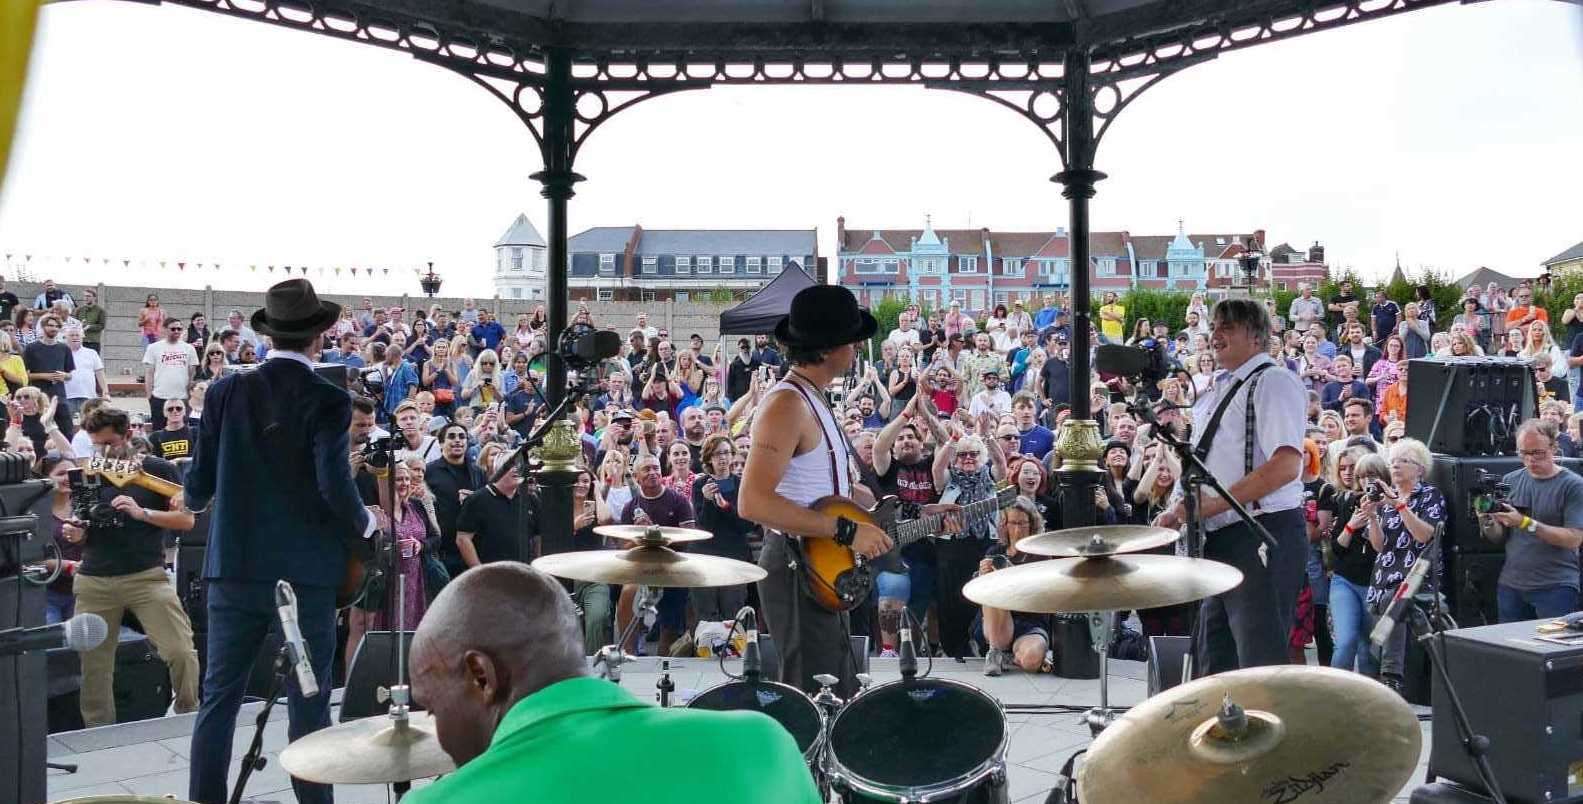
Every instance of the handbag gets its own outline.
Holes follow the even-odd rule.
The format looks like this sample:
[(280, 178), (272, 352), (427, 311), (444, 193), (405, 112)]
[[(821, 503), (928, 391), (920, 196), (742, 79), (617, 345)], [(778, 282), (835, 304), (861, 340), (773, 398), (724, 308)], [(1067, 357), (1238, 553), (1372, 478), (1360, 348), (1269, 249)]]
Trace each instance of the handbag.
[(448, 388), (440, 388), (432, 391), (436, 404), (441, 405), (453, 404), (455, 400), (455, 394), (454, 389)]

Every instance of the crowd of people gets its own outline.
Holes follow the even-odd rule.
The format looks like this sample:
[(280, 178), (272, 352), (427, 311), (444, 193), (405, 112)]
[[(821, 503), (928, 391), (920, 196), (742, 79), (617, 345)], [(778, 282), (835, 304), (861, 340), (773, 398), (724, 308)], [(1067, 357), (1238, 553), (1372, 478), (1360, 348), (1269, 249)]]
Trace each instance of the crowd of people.
[[(1181, 321), (1131, 320), (1114, 293), (1096, 302), (1090, 342), (1136, 345), (1161, 355), (1169, 372), (1156, 383), (1100, 373), (1074, 384), (1070, 373), (1071, 309), (1061, 295), (1019, 300), (973, 316), (954, 303), (942, 312), (908, 307), (860, 365), (828, 389), (832, 410), (852, 448), (857, 478), (876, 496), (895, 495), (909, 520), (995, 497), (999, 486), (1017, 490), (1003, 505), (943, 516), (938, 536), (905, 546), (899, 571), (879, 573), (875, 595), (852, 611), (852, 633), (867, 635), (879, 655), (894, 655), (905, 617), (941, 657), (984, 656), (986, 674), (1049, 670), (1054, 646), (1050, 616), (982, 608), (961, 595), (967, 580), (1039, 558), (1017, 550), (1020, 539), (1061, 526), (1055, 445), (1076, 394), (1087, 393), (1105, 441), (1095, 505), (1098, 522), (1113, 524), (1175, 523), (1183, 466), (1155, 428), (1189, 429), (1193, 404), (1228, 374), (1216, 362), (1211, 302), (1195, 293)], [(1550, 616), (1578, 609), (1583, 480), (1553, 462), (1583, 445), (1574, 408), (1583, 360), (1583, 294), (1565, 316), (1566, 346), (1556, 345), (1546, 310), (1533, 304), (1530, 286), (1469, 288), (1458, 311), (1437, 310), (1426, 291), (1404, 306), (1344, 283), (1327, 299), (1305, 286), (1285, 310), (1268, 301), (1268, 356), (1300, 382), (1307, 408), (1260, 413), (1302, 426), (1306, 577), (1291, 627), (1289, 659), (1302, 662), (1311, 643), (1321, 663), (1399, 679), (1403, 643), (1372, 651), (1364, 634), (1455, 504), (1428, 482), (1431, 454), (1404, 433), (1409, 359), (1430, 354), (1504, 354), (1533, 362), (1541, 415), (1521, 430), (1512, 504), (1488, 515), (1508, 555), (1499, 593), (1502, 618)], [(391, 583), (375, 590), (347, 616), (346, 661), (364, 631), (421, 624), (428, 605), (449, 582), (482, 563), (534, 559), (541, 525), (535, 479), (505, 469), (513, 451), (549, 411), (541, 388), (549, 349), (544, 307), (505, 323), (471, 300), (458, 309), (380, 308), (366, 298), (322, 334), (318, 358), (347, 367), (353, 398), (347, 458), (363, 502), (398, 546), (406, 594)], [(788, 363), (779, 346), (763, 334), (717, 345), (656, 326), (641, 312), (631, 321), (602, 320), (581, 303), (573, 320), (623, 333), (622, 353), (598, 365), (597, 389), (574, 407), (584, 449), (573, 494), (577, 549), (612, 547), (593, 528), (612, 523), (697, 527), (713, 536), (686, 549), (747, 561), (760, 558), (764, 528), (742, 517), (738, 497), (756, 415)], [(208, 390), (226, 372), (269, 358), (273, 344), (234, 309), (214, 328), (202, 314), (167, 314), (151, 294), (138, 319), (150, 417), (128, 416), (109, 400), (100, 348), (105, 318), (90, 288), (79, 303), (51, 283), (26, 307), (1, 287), (0, 376), (11, 391), (8, 448), (28, 455), (57, 488), (39, 507), (78, 574), (51, 587), (52, 620), (84, 608), (85, 576), (146, 574), (165, 565), (165, 553), (142, 551), (130, 563), (76, 562), (96, 542), (69, 510), (68, 471), (111, 441), (174, 479), (195, 454)], [(755, 587), (664, 591), (653, 628), (639, 631), (628, 649), (678, 655), (720, 647), (694, 636), (759, 600)], [(636, 590), (578, 583), (585, 653), (594, 653), (634, 618)], [(128, 606), (172, 666), (188, 662), (192, 628), (165, 628), (175, 596), (144, 596)], [(1194, 606), (1137, 611), (1138, 632), (1123, 628), (1117, 655), (1143, 658), (1146, 635), (1188, 633)], [(163, 506), (110, 493), (107, 502), (170, 528), (180, 524)], [(394, 463), (376, 458), (385, 437), (394, 439)], [(191, 708), (188, 683), (177, 705)]]

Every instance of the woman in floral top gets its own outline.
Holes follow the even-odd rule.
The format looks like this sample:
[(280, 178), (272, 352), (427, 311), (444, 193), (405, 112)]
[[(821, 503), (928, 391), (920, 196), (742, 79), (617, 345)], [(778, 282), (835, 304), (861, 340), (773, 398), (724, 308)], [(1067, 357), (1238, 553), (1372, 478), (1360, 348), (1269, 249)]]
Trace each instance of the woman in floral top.
[(691, 468), (691, 452), (686, 442), (679, 440), (672, 443), (667, 452), (667, 461), (669, 472), (662, 478), (662, 484), (688, 500), (692, 499), (692, 487), (697, 475)]
[[(1368, 512), (1368, 540), (1377, 555), (1366, 599), (1372, 629), (1388, 606), (1397, 588), (1417, 561), (1435, 557), (1423, 555), (1446, 518), (1446, 501), (1440, 490), (1422, 481), (1431, 466), (1430, 454), (1423, 442), (1403, 437), (1390, 448), (1391, 486), (1381, 485), (1375, 490), (1383, 496), (1377, 503), (1361, 502), (1358, 510)], [(1380, 679), (1400, 692), (1406, 645), (1411, 629), (1404, 624), (1399, 626), (1380, 653)], [(1438, 593), (1438, 569), (1432, 571), (1420, 592)]]

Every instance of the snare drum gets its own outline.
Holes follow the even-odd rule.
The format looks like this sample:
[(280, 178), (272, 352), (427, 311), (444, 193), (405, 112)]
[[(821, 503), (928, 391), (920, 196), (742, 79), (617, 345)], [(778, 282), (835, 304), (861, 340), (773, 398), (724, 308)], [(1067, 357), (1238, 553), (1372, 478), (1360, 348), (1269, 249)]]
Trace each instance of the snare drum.
[(778, 722), (794, 739), (810, 768), (817, 776), (819, 755), (825, 743), (823, 714), (810, 698), (795, 687), (779, 683), (759, 680), (754, 682), (744, 681), (730, 681), (702, 691), (686, 703), (686, 708), (722, 711), (751, 711), (763, 713)]
[(828, 784), (840, 802), (960, 802), (964, 804), (1003, 804), (1009, 800), (1004, 756), (1010, 737), (1000, 702), (969, 685), (945, 679), (920, 678), (878, 685), (852, 699), (831, 723), (827, 756)]

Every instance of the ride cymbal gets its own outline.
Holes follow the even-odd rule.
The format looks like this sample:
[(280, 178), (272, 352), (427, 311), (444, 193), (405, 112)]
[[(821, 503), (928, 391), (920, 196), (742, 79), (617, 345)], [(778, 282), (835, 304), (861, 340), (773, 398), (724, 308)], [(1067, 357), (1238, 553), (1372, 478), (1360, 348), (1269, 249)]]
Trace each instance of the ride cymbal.
[(756, 582), (767, 575), (766, 571), (751, 563), (715, 556), (678, 552), (665, 547), (640, 546), (624, 550), (575, 551), (544, 556), (532, 562), (533, 567), (554, 576), (573, 580), (612, 584), (632, 584), (656, 587), (701, 588), (739, 585)]
[[(1282, 802), (1366, 804), (1391, 801), (1413, 775), (1420, 757), (1422, 734), (1415, 713), (1394, 691), (1360, 674), (1323, 667), (1280, 665), (1227, 672), (1174, 687), (1142, 702), (1109, 725), (1090, 746), (1078, 775), (1079, 795), (1084, 804), (1169, 804), (1173, 802)], [(1228, 700), (1242, 711), (1226, 712)]]
[(1243, 574), (1231, 566), (1210, 560), (1161, 555), (1117, 555), (1103, 558), (1064, 558), (1038, 561), (996, 571), (974, 578), (963, 587), (963, 595), (977, 603), (1006, 610), (1039, 613), (1115, 611), (1161, 607), (1199, 600), (1234, 588), (1242, 582)]
[(1135, 525), (1117, 525), (1072, 528), (1041, 533), (1017, 541), (1016, 550), (1030, 554), (1060, 557), (1095, 557), (1139, 552), (1171, 544), (1180, 538), (1180, 533), (1172, 529)]
[(594, 533), (600, 536), (652, 546), (662, 546), (677, 543), (701, 541), (712, 538), (712, 534), (708, 531), (686, 528), (649, 525), (607, 525), (594, 527)]
[(326, 784), (387, 784), (427, 778), (454, 771), (456, 765), (440, 746), (432, 715), (427, 712), (409, 712), (406, 723), (399, 723), (385, 714), (339, 724), (311, 733), (289, 744), (280, 755), (281, 766), (292, 776), (307, 781)]

